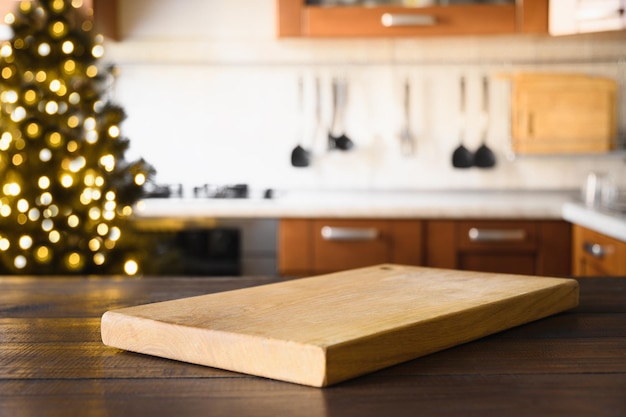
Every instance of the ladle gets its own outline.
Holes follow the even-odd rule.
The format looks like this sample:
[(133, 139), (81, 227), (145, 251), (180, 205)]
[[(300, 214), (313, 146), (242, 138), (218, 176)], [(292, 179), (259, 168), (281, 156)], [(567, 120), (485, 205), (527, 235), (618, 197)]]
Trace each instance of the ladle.
[[(345, 110), (347, 103), (347, 87), (345, 79), (340, 81), (334, 78), (332, 82), (332, 91), (333, 109), (331, 125), (329, 130), (328, 139), (328, 145), (329, 149), (350, 150), (354, 145), (353, 141), (345, 135), (344, 128)], [(338, 123), (341, 133), (339, 136), (334, 136), (334, 132)]]
[(455, 168), (469, 168), (473, 166), (474, 160), (473, 154), (463, 145), (466, 127), (465, 112), (466, 89), (465, 82), (465, 77), (461, 76), (460, 81), (460, 128), (459, 132), (460, 140), (460, 144), (454, 151), (452, 155), (452, 163)]
[(490, 168), (495, 166), (496, 162), (496, 158), (494, 152), (486, 145), (489, 122), (489, 103), (488, 99), (489, 95), (489, 83), (488, 79), (485, 75), (483, 78), (483, 109), (482, 144), (475, 152), (474, 157), (474, 165), (481, 168)]
[(303, 120), (303, 82), (302, 78), (298, 78), (298, 107), (299, 113), (298, 144), (294, 148), (291, 153), (291, 162), (292, 166), (297, 167), (306, 167), (310, 165), (311, 157), (310, 151), (306, 150), (302, 145), (302, 127), (301, 127)]
[(403, 100), (404, 110), (404, 125), (400, 133), (400, 139), (401, 151), (402, 155), (407, 156), (413, 155), (415, 151), (415, 138), (412, 132), (410, 124), (410, 105), (411, 87), (409, 79), (407, 78), (404, 84), (404, 95)]

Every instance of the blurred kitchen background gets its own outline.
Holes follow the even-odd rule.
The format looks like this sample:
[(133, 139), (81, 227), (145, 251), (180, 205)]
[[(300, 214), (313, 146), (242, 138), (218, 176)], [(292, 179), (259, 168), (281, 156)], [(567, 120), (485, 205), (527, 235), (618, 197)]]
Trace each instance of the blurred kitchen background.
[[(135, 0), (119, 2), (118, 21), (119, 40), (108, 40), (105, 59), (119, 67), (113, 93), (129, 115), (123, 131), (131, 140), (133, 155), (142, 156), (156, 167), (158, 183), (183, 185), (185, 194), (200, 184), (247, 183), (251, 189), (377, 190), (466, 189), (578, 189), (591, 170), (609, 171), (622, 185), (626, 179), (626, 166), (622, 151), (590, 155), (514, 156), (510, 151), (510, 82), (500, 75), (520, 71), (573, 72), (611, 77), (618, 81), (620, 137), (626, 133), (626, 35), (624, 31), (557, 37), (538, 35), (455, 36), (408, 38), (317, 39), (277, 38), (276, 0)], [(480, 147), (481, 76), (490, 76), (490, 120), (487, 141), (496, 154), (497, 164), (493, 169), (453, 169), (450, 156), (459, 143), (459, 76), (467, 78), (467, 107), (466, 146), (471, 150)], [(326, 138), (332, 110), (331, 80), (336, 77), (347, 80), (348, 89), (344, 131), (355, 144), (351, 151), (328, 151)], [(411, 103), (410, 124), (415, 136), (415, 152), (408, 156), (401, 153), (399, 134), (404, 122), (403, 96), (405, 80), (410, 81)], [(306, 168), (292, 167), (289, 154), (298, 143), (313, 151), (312, 164)], [(315, 94), (316, 78), (321, 88), (321, 129), (316, 129)], [(300, 97), (299, 79), (304, 87)]]

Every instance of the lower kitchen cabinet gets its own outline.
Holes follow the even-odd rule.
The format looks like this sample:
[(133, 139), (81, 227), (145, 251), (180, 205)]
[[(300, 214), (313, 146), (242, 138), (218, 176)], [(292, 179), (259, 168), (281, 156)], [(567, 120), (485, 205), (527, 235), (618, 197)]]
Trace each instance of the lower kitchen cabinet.
[(626, 276), (626, 242), (621, 241), (575, 224), (573, 227), (573, 272), (574, 276), (584, 277), (603, 276)]
[(278, 269), (281, 276), (305, 276), (326, 273), (384, 263), (396, 263), (410, 265), (423, 265), (423, 222), (416, 220), (346, 219), (282, 219), (279, 224), (278, 239)]
[(571, 225), (565, 221), (542, 220), (433, 220), (427, 222), (426, 234), (427, 238), (426, 253), (426, 265), (434, 267), (491, 272), (533, 275), (562, 276), (570, 276), (571, 254)]
[(571, 272), (571, 224), (556, 220), (429, 220), (407, 219), (311, 219), (282, 219), (279, 224), (278, 239), (278, 269), (281, 276), (305, 276), (331, 272), (383, 263), (394, 263), (476, 271), (555, 276), (568, 276)]

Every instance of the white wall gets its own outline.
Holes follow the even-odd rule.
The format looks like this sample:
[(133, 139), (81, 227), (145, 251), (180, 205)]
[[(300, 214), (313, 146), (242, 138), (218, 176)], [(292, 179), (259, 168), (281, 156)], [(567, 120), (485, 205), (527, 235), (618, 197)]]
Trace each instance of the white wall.
[[(255, 187), (295, 188), (426, 189), (488, 188), (529, 189), (578, 188), (589, 170), (610, 171), (623, 182), (626, 177), (625, 157), (543, 157), (507, 159), (507, 111), (508, 83), (495, 80), (491, 96), (493, 113), (488, 142), (497, 152), (498, 166), (491, 170), (454, 170), (449, 159), (458, 142), (458, 78), (462, 73), (469, 77), (469, 112), (473, 117), (479, 114), (479, 78), (484, 73), (492, 75), (517, 69), (579, 71), (621, 78), (623, 93), (626, 74), (625, 33), (556, 38), (510, 36), (388, 40), (275, 40), (274, 0), (137, 0), (120, 2), (122, 42), (108, 42), (106, 59), (118, 65), (121, 71), (116, 84), (115, 95), (128, 114), (123, 133), (131, 139), (133, 155), (141, 155), (156, 167), (158, 182), (193, 184), (246, 182)], [(325, 152), (325, 136), (330, 116), (330, 78), (344, 75), (351, 82), (346, 132), (357, 143), (354, 152)], [(402, 120), (401, 103), (402, 80), (408, 76), (413, 84), (413, 109), (411, 122), (417, 136), (417, 153), (409, 158), (400, 155), (397, 136)], [(309, 168), (292, 168), (289, 162), (290, 153), (301, 135), (306, 147), (315, 148), (315, 163)], [(323, 133), (314, 138), (313, 78), (320, 77), (323, 87)], [(480, 146), (478, 117), (471, 118), (467, 143), (471, 149)], [(305, 83), (304, 112), (298, 111), (297, 80), (301, 76)], [(622, 132), (626, 132), (626, 99), (620, 106)], [(556, 64), (574, 60), (590, 61), (586, 64)], [(622, 57), (620, 75), (617, 57)]]

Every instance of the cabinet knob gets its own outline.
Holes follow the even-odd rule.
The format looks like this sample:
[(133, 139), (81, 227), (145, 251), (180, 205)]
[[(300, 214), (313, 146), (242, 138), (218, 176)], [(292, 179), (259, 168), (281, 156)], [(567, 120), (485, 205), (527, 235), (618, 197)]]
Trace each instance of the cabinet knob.
[(323, 226), (321, 230), (321, 235), (324, 240), (373, 240), (377, 238), (379, 234), (378, 230), (374, 228), (361, 228), (339, 227)]
[(435, 17), (431, 15), (419, 14), (386, 13), (381, 16), (381, 22), (384, 27), (414, 26), (434, 26), (437, 22)]

